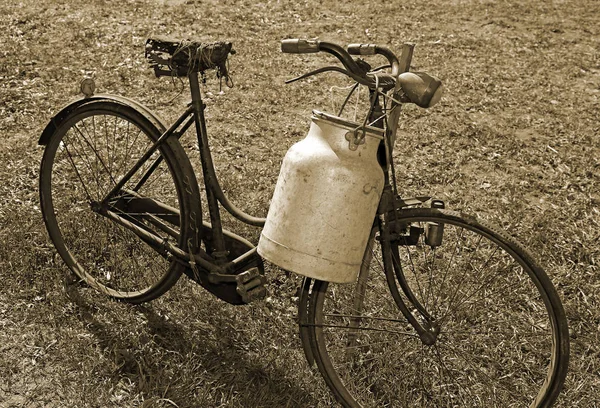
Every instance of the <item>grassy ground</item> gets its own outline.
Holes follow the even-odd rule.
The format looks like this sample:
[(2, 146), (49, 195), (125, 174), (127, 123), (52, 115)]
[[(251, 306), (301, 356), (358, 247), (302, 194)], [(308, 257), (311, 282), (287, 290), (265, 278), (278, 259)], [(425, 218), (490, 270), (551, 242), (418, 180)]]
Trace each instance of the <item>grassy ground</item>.
[(311, 108), (330, 110), (330, 86), (341, 83), (332, 75), (284, 87), (283, 80), (331, 61), (322, 55), (292, 56), (278, 53), (278, 40), (290, 37), (314, 37), (342, 43), (375, 41), (398, 50), (404, 40), (417, 43), (412, 69), (428, 71), (445, 81), (446, 97), (430, 111), (407, 106), (396, 148), (397, 173), (406, 194), (436, 194), (451, 208), (462, 208), (502, 225), (536, 252), (562, 296), (571, 328), (572, 351), (571, 370), (558, 406), (596, 407), (600, 385), (600, 101), (600, 4), (595, 1), (451, 1), (357, 2), (311, 1), (292, 2), (146, 0), (128, 1), (25, 1), (0, 4), (0, 268), (0, 407), (331, 406), (331, 398), (317, 374), (306, 367), (294, 324), (297, 278), (273, 269), (268, 270), (270, 297), (264, 302), (237, 309), (216, 300), (185, 280), (161, 299), (140, 308), (98, 299), (84, 290), (68, 299), (61, 284), (65, 268), (47, 238), (38, 205), (37, 180), (41, 152), (36, 140), (54, 111), (77, 94), (77, 85), (84, 72), (94, 72), (100, 92), (124, 94), (141, 100), (168, 120), (183, 106), (187, 96), (179, 95), (180, 83), (153, 78), (143, 58), (143, 41), (152, 34), (232, 40), (237, 53), (230, 61), (236, 87), (219, 96), (217, 81), (209, 80), (208, 118), (218, 169), (230, 197), (250, 213), (265, 215), (280, 161), (288, 147), (306, 133)]

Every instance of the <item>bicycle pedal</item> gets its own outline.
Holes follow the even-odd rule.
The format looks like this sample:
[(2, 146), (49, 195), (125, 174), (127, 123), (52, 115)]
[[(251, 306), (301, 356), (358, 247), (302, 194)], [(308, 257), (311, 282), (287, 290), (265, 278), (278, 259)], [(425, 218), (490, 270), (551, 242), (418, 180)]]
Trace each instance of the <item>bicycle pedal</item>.
[(244, 303), (250, 303), (254, 301), (263, 299), (266, 295), (266, 278), (260, 274), (258, 268), (252, 268), (237, 275), (235, 279), (237, 284), (236, 291), (240, 296)]

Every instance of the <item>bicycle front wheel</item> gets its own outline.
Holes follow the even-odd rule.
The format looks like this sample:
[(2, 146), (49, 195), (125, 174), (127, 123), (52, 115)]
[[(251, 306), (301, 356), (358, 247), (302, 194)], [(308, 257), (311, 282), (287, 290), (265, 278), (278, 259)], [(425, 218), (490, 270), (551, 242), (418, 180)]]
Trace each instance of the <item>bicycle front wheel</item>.
[[(406, 209), (398, 212), (397, 231), (387, 242), (379, 236), (372, 240), (365, 258), (371, 265), (363, 269), (357, 283), (344, 285), (318, 281), (313, 286), (309, 303), (308, 323), (312, 328), (312, 348), (320, 371), (339, 401), (347, 407), (550, 407), (556, 399), (566, 377), (569, 348), (567, 323), (561, 302), (549, 278), (522, 246), (496, 228), (451, 211), (432, 209)], [(389, 289), (396, 290), (417, 320), (434, 335), (433, 344), (425, 344), (401, 312)]]
[(84, 104), (72, 111), (59, 125), (46, 146), (41, 164), (40, 189), (42, 213), (51, 239), (60, 255), (70, 269), (90, 286), (114, 298), (134, 303), (149, 301), (163, 294), (177, 281), (184, 269), (184, 265), (169, 259), (165, 252), (161, 253), (144, 243), (132, 229), (99, 211), (102, 206), (120, 220), (157, 237), (162, 243), (171, 243), (187, 251), (189, 242), (196, 242), (193, 219), (200, 219), (200, 207), (196, 181), (187, 156), (176, 138), (168, 139), (133, 176), (109, 203), (102, 203), (105, 197), (161, 135), (162, 125), (155, 123), (131, 106), (112, 101), (93, 101)]

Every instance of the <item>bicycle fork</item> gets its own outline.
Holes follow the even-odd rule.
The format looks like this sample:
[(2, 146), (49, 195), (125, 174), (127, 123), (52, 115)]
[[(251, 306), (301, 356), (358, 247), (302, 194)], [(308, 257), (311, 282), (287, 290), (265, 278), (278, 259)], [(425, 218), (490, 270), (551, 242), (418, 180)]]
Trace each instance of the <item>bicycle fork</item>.
[[(431, 226), (431, 234), (419, 230), (415, 231), (409, 226), (408, 236), (398, 234), (399, 227), (396, 221), (396, 211), (407, 203), (394, 196), (390, 187), (386, 187), (382, 195), (382, 204), (378, 216), (382, 257), (388, 287), (394, 301), (404, 316), (415, 330), (423, 344), (431, 346), (435, 343), (440, 332), (440, 328), (435, 319), (429, 312), (417, 299), (407, 282), (404, 274), (397, 249), (398, 245), (417, 245), (420, 234), (426, 234), (425, 244), (435, 246), (441, 244), (443, 232), (443, 225)], [(398, 285), (412, 308), (421, 316), (418, 320), (405, 302), (401, 294)], [(428, 197), (420, 197), (410, 201), (421, 202), (427, 201)], [(443, 209), (443, 203), (438, 200), (433, 200), (434, 204)]]

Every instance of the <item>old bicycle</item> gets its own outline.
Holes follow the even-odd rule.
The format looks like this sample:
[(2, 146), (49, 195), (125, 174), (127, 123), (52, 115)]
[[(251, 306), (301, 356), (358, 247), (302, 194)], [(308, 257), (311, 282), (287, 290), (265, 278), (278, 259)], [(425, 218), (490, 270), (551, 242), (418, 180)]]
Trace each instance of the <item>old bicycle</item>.
[[(221, 80), (229, 81), (227, 66), (231, 43), (205, 43), (154, 38), (147, 41), (146, 54), (158, 76), (188, 77), (193, 101), (170, 128), (141, 103), (120, 96), (94, 95), (91, 81), (81, 83), (85, 96), (67, 105), (50, 120), (38, 143), (45, 145), (40, 178), (41, 209), (50, 237), (68, 268), (87, 284), (113, 298), (133, 303), (147, 302), (167, 292), (183, 274), (232, 305), (249, 303), (265, 296), (263, 257), (282, 267), (305, 275), (299, 300), (298, 320), (301, 341), (309, 364), (315, 363), (340, 404), (350, 407), (393, 406), (462, 407), (550, 407), (556, 400), (566, 376), (569, 352), (568, 329), (562, 304), (549, 278), (524, 247), (503, 231), (471, 216), (445, 209), (443, 201), (429, 197), (404, 198), (398, 195), (392, 153), (402, 104), (413, 103), (425, 108), (435, 104), (441, 95), (441, 83), (429, 74), (409, 72), (413, 46), (405, 45), (399, 58), (388, 48), (371, 44), (356, 44), (346, 47), (315, 40), (283, 40), (282, 51), (290, 53), (330, 53), (343, 65), (321, 68), (296, 79), (328, 71), (342, 73), (369, 90), (365, 120), (358, 124), (327, 113), (314, 112), (308, 137), (287, 153), (266, 220), (245, 214), (229, 201), (219, 185), (208, 142), (199, 77), (214, 69)], [(264, 228), (258, 246), (222, 227), (220, 206), (244, 223)], [(203, 204), (197, 177), (179, 139), (192, 127), (197, 136), (206, 197)], [(364, 59), (351, 57), (378, 55), (388, 60), (386, 65), (373, 69)], [(208, 207), (208, 219), (203, 219), (202, 204)]]

